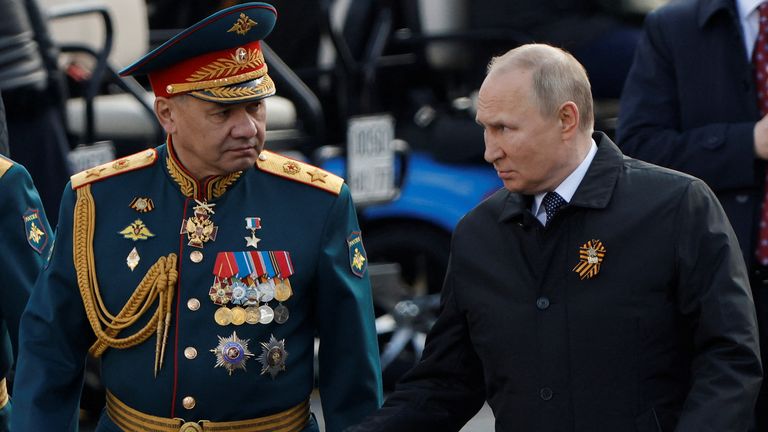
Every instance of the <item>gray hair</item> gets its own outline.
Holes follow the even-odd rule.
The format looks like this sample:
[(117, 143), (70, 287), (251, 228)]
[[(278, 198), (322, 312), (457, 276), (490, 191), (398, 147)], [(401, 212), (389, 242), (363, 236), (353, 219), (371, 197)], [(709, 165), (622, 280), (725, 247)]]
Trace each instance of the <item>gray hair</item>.
[(591, 134), (594, 127), (594, 112), (591, 86), (584, 68), (571, 54), (559, 48), (544, 44), (526, 44), (513, 49), (502, 55), (492, 58), (488, 65), (487, 74), (495, 72), (502, 72), (515, 68), (519, 68), (532, 71), (533, 95), (542, 115), (549, 117), (556, 115), (557, 110), (563, 103), (570, 101), (574, 102), (580, 114), (579, 128), (586, 133)]

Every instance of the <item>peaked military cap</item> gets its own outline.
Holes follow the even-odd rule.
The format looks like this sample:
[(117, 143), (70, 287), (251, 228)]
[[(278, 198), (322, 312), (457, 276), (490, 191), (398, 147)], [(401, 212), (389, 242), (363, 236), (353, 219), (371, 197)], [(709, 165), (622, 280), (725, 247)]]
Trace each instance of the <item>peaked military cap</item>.
[(264, 98), (275, 93), (274, 83), (267, 74), (267, 67), (259, 44), (273, 29), (277, 15), (275, 8), (267, 3), (244, 3), (217, 12), (184, 30), (121, 71), (120, 76), (147, 74), (155, 96), (171, 97), (181, 94), (189, 94), (199, 99), (221, 103), (237, 103)]

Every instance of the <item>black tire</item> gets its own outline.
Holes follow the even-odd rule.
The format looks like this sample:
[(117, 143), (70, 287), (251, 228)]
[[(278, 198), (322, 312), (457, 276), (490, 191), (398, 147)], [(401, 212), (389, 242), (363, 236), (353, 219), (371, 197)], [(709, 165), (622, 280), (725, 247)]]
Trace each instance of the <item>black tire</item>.
[(369, 262), (391, 262), (398, 263), (401, 267), (403, 282), (409, 287), (413, 288), (412, 296), (440, 293), (448, 262), (450, 246), (450, 233), (428, 224), (404, 220), (396, 222), (375, 226), (363, 231), (363, 238)]

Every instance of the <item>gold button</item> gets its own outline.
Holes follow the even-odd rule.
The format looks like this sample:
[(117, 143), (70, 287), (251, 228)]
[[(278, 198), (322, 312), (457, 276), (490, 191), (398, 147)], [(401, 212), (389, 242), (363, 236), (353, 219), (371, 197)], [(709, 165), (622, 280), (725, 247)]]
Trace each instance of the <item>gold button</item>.
[(195, 263), (200, 263), (203, 259), (203, 253), (199, 251), (192, 251), (190, 254), (190, 260)]
[(193, 347), (188, 347), (184, 349), (184, 354), (186, 358), (191, 360), (192, 359), (196, 358), (197, 354), (197, 350)]
[(187, 306), (189, 310), (193, 311), (197, 311), (200, 307), (200, 305), (201, 305), (199, 300), (195, 298), (190, 298), (187, 302)]
[(196, 404), (196, 400), (192, 397), (188, 396), (183, 398), (182, 403), (185, 409), (192, 409), (194, 408)]
[(181, 432), (203, 432), (202, 426), (200, 424), (192, 422), (186, 422), (181, 426), (180, 431)]

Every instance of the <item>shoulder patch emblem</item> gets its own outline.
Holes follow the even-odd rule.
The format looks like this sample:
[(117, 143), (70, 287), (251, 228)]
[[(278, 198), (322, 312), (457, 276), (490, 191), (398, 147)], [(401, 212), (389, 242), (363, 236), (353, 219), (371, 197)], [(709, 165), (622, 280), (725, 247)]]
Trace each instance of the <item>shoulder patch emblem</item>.
[(72, 188), (77, 189), (85, 185), (92, 183), (114, 176), (118, 174), (135, 170), (152, 165), (157, 159), (157, 153), (155, 149), (149, 149), (88, 169), (76, 174), (71, 177)]
[(29, 244), (38, 254), (42, 254), (42, 253), (49, 241), (49, 235), (46, 231), (46, 227), (41, 221), (38, 209), (28, 209), (23, 215), (26, 237)]
[(347, 239), (349, 254), (350, 267), (353, 274), (358, 277), (362, 278), (364, 276), (367, 266), (367, 256), (362, 241), (361, 232), (357, 231), (352, 231)]
[(306, 163), (294, 160), (276, 153), (263, 150), (256, 164), (259, 170), (302, 183), (330, 192), (337, 195), (340, 193), (344, 179), (331, 173)]

